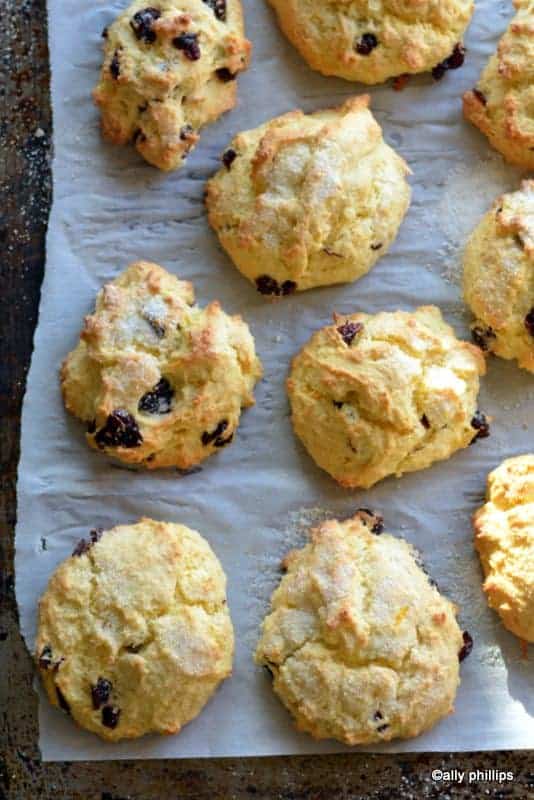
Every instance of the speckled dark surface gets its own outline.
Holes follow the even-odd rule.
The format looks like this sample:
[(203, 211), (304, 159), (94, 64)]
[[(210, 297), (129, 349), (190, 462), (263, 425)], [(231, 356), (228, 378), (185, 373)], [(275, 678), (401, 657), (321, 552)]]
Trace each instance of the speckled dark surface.
[[(502, 753), (377, 756), (356, 753), (342, 756), (226, 760), (56, 764), (40, 764), (37, 742), (37, 702), (32, 687), (32, 664), (19, 635), (13, 584), (13, 538), (15, 519), (16, 468), (18, 460), (20, 409), (31, 351), (44, 263), (46, 222), (51, 195), (50, 171), (51, 116), (49, 102), (45, 0), (0, 0), (0, 34), (1, 38), (0, 95), (2, 106), (0, 121), (0, 245), (2, 249), (0, 264), (0, 454), (1, 460), (0, 521), (0, 800), (174, 800), (332, 800), (436, 798), (509, 798), (534, 799), (534, 753)], [(454, 783), (432, 781), (432, 769), (501, 770), (514, 772), (513, 782), (481, 781)]]

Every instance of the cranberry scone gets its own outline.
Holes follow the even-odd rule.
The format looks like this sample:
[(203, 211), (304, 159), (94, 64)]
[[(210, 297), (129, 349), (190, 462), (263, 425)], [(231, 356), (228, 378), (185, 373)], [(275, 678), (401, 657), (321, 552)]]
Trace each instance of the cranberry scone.
[(406, 178), (410, 171), (403, 159), (384, 141), (381, 128), (369, 110), (369, 96), (349, 98), (341, 107), (308, 114), (296, 111), (271, 120), (257, 128), (238, 134), (223, 155), (223, 167), (207, 184), (206, 200), (210, 223), (217, 233), (221, 244), (242, 274), (264, 295), (279, 296), (315, 287), (353, 281), (364, 275), (389, 248), (397, 234), (410, 202), (410, 188)]
[(199, 130), (235, 106), (236, 98), (236, 77), (249, 64), (250, 44), (244, 34), (243, 14), (240, 0), (154, 0), (153, 5), (147, 6), (146, 0), (135, 0), (104, 32), (104, 61), (99, 82), (94, 92), (94, 98), (102, 113), (102, 130), (105, 137), (115, 144), (133, 143), (141, 155), (153, 165), (167, 171), (178, 168), (199, 139)]
[(485, 578), (483, 587), (490, 607), (498, 613), (505, 627), (524, 641), (534, 643), (534, 454), (526, 454), (507, 459), (488, 476), (486, 503), (474, 514), (475, 546), (480, 556)]
[(429, 305), (410, 312), (383, 312), (373, 315), (359, 313), (347, 316), (335, 316), (334, 324), (317, 331), (293, 361), (288, 386), (294, 430), (316, 463), (342, 485), (351, 488), (367, 488), (386, 477), (422, 469), (489, 435), (488, 419), (478, 409), (479, 377), (485, 373), (485, 360), (480, 348), (457, 339), (452, 328), (445, 323), (438, 308)]
[(231, 674), (234, 645), (233, 628), (226, 600), (226, 576), (213, 550), (198, 533), (182, 525), (143, 519), (135, 524), (119, 526), (107, 531), (93, 530), (87, 540), (80, 540), (71, 557), (59, 565), (40, 601), (36, 656), (38, 668), (51, 703), (70, 714), (77, 724), (109, 741), (138, 737), (148, 733), (170, 734), (179, 732), (183, 726), (198, 715), (222, 681)]
[(523, 181), (520, 190), (505, 194), (498, 198), (471, 235), (465, 250), (463, 282), (464, 296), (476, 319), (472, 327), (474, 341), (484, 350), (506, 359), (516, 359), (519, 366), (534, 373), (534, 180)]
[(534, 169), (534, 0), (514, 0), (517, 13), (499, 42), (496, 53), (490, 58), (475, 88), (463, 95), (464, 116), (485, 134), (493, 147), (501, 153), (507, 161), (530, 170)]
[(99, 292), (94, 313), (86, 318), (79, 344), (67, 357), (62, 367), (61, 382), (66, 409), (87, 424), (87, 442), (91, 447), (128, 464), (136, 464), (151, 469), (162, 467), (191, 468), (231, 443), (238, 427), (242, 409), (254, 404), (253, 389), (261, 374), (261, 365), (255, 353), (254, 340), (246, 324), (237, 316), (229, 317), (215, 301), (203, 309), (194, 304), (194, 293), (191, 284), (181, 281), (156, 264), (137, 261)]
[(350, 520), (328, 520), (311, 532), (311, 541), (303, 549), (290, 552), (282, 564), (286, 572), (271, 599), (271, 609), (263, 624), (255, 659), (272, 674), (274, 691), (292, 714), (298, 728), (319, 739), (333, 738), (350, 745), (375, 743), (418, 736), (451, 712), (459, 683), (459, 663), (473, 646), (470, 635), (459, 630), (454, 605), (443, 597), (418, 562), (418, 555), (406, 541), (384, 533), (381, 518), (363, 509)]
[(432, 71), (435, 78), (441, 78), (446, 71), (462, 66), (464, 57), (463, 36), (474, 11), (474, 0), (372, 0), (267, 0), (276, 12), (279, 24), (284, 33), (312, 68), (322, 73), (368, 84), (383, 83), (387, 78)]

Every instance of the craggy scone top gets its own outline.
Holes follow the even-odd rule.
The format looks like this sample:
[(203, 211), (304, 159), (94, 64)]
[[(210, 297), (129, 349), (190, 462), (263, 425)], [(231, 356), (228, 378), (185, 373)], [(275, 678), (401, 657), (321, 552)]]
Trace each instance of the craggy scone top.
[(464, 115), (486, 135), (494, 148), (501, 152), (507, 161), (534, 170), (534, 0), (513, 0), (517, 12), (499, 43), (495, 54), (491, 56), (475, 89), (464, 94)]
[(534, 454), (526, 454), (506, 460), (488, 476), (487, 501), (474, 515), (475, 545), (479, 553), (485, 576), (484, 589), (489, 604), (500, 616), (506, 628), (525, 641), (534, 643)]
[(334, 738), (352, 745), (417, 736), (452, 711), (459, 680), (459, 660), (464, 654), (464, 641), (455, 617), (456, 609), (434, 586), (417, 562), (415, 552), (405, 541), (383, 533), (381, 519), (364, 509), (347, 521), (328, 520), (312, 531), (310, 544), (289, 554), (284, 561), (286, 572), (271, 599), (271, 610), (264, 622), (255, 660), (268, 668), (273, 677), (273, 688), (294, 717), (298, 728), (318, 738)]
[(406, 179), (409, 169), (401, 157), (384, 142), (381, 129), (369, 110), (369, 96), (349, 98), (341, 107), (308, 114), (296, 111), (271, 120), (257, 128), (237, 135), (223, 156), (223, 168), (208, 182), (206, 199), (210, 222), (237, 268), (265, 295), (283, 295), (317, 286), (352, 281), (364, 275), (388, 249), (396, 234), (410, 202), (410, 189)]
[(471, 0), (359, 0), (268, 0), (276, 11), (281, 29), (312, 67), (326, 75), (332, 75), (369, 84), (380, 83), (392, 77), (438, 69), (443, 71), (463, 64), (462, 38), (473, 12), (474, 4)]
[(534, 180), (525, 180), (518, 191), (505, 194), (496, 200), (493, 207), (484, 217), (472, 234), (465, 249), (463, 283), (465, 300), (477, 318), (472, 328), (475, 341), (484, 349), (506, 359), (517, 359), (519, 366), (534, 373)]
[(227, 316), (216, 301), (202, 309), (194, 304), (194, 293), (191, 284), (181, 281), (156, 264), (137, 261), (99, 292), (94, 313), (86, 318), (80, 341), (64, 362), (61, 378), (64, 401), (68, 410), (88, 424), (87, 439), (90, 446), (126, 462), (152, 468), (174, 466), (186, 470), (232, 442), (242, 410), (254, 403), (253, 388), (262, 373), (248, 326), (237, 316)]
[(373, 315), (361, 313), (335, 318), (335, 323), (316, 332), (294, 360), (288, 382), (294, 429), (314, 460), (343, 486), (367, 488), (383, 478), (428, 467), (434, 462), (449, 458), (454, 452), (489, 434), (487, 419), (477, 409), (479, 378), (485, 371), (484, 356), (478, 347), (457, 339), (451, 327), (445, 323), (438, 308), (429, 306), (410, 312), (384, 312)]
[(146, 0), (136, 0), (104, 32), (105, 52), (100, 81), (94, 92), (94, 98), (102, 113), (102, 129), (106, 138), (117, 144), (132, 142), (147, 161), (163, 170), (177, 169), (198, 140), (200, 128), (236, 105), (236, 75), (248, 65), (251, 44), (244, 37), (243, 13), (240, 0), (153, 0), (150, 6)]
[(226, 579), (220, 563), (206, 541), (198, 533), (181, 525), (142, 519), (136, 524), (119, 526), (108, 531), (95, 530), (77, 545), (72, 556), (57, 567), (40, 601), (36, 659), (50, 702), (68, 712), (79, 725), (110, 741), (141, 736), (147, 733), (176, 733), (199, 713), (220, 682), (231, 674), (234, 644), (233, 629), (226, 601)]

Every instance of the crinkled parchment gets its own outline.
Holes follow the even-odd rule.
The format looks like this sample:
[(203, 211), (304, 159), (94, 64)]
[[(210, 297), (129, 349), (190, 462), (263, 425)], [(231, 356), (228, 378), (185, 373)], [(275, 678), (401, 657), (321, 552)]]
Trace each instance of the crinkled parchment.
[[(37, 601), (51, 572), (88, 530), (136, 520), (141, 515), (182, 522), (202, 532), (223, 562), (229, 581), (229, 602), (237, 633), (235, 671), (198, 718), (176, 737), (153, 737), (111, 746), (80, 730), (43, 700), (40, 707), (40, 745), (45, 760), (251, 755), (330, 752), (344, 749), (334, 742), (318, 743), (293, 729), (290, 717), (271, 691), (267, 674), (253, 665), (252, 652), (270, 592), (277, 583), (279, 558), (291, 547), (304, 542), (306, 524), (330, 514), (347, 515), (361, 504), (383, 512), (388, 530), (415, 543), (442, 590), (459, 605), (461, 624), (472, 632), (476, 648), (463, 666), (455, 714), (418, 739), (369, 749), (386, 751), (527, 748), (534, 743), (534, 663), (523, 660), (519, 643), (487, 608), (481, 589), (481, 571), (473, 551), (470, 515), (483, 499), (486, 473), (505, 457), (532, 449), (534, 379), (511, 363), (492, 359), (481, 393), (480, 407), (494, 417), (492, 436), (424, 472), (386, 480), (367, 492), (344, 491), (315, 466), (292, 435), (284, 383), (291, 357), (317, 327), (328, 323), (334, 310), (341, 313), (415, 307), (422, 303), (437, 303), (459, 334), (467, 336), (469, 317), (460, 300), (459, 280), (462, 245), (470, 229), (500, 191), (518, 186), (519, 174), (490, 152), (484, 139), (461, 118), (461, 92), (472, 86), (513, 11), (508, 3), (480, 0), (467, 37), (468, 56), (465, 67), (436, 84), (428, 76), (412, 79), (405, 91), (396, 92), (388, 85), (371, 89), (372, 106), (390, 144), (400, 151), (413, 170), (413, 203), (392, 251), (356, 284), (307, 292), (270, 305), (228, 262), (207, 223), (202, 198), (205, 181), (219, 166), (218, 156), (235, 133), (296, 107), (308, 110), (339, 103), (362, 87), (314, 74), (278, 32), (273, 15), (262, 0), (244, 0), (248, 34), (255, 46), (252, 67), (239, 80), (239, 107), (208, 129), (182, 171), (165, 176), (142, 162), (133, 150), (103, 144), (90, 94), (101, 62), (101, 31), (126, 4), (121, 1), (49, 0), (55, 141), (54, 200), (48, 236), (48, 255), (34, 355), (24, 404), (17, 536), (16, 585), (23, 632), (31, 648), (34, 640)], [(57, 371), (65, 354), (75, 345), (84, 315), (91, 311), (98, 288), (138, 257), (153, 260), (194, 283), (202, 305), (217, 297), (228, 312), (240, 312), (251, 326), (266, 370), (255, 408), (246, 412), (234, 444), (209, 460), (199, 473), (181, 478), (174, 470), (148, 474), (117, 467), (86, 447), (82, 426), (63, 412)]]

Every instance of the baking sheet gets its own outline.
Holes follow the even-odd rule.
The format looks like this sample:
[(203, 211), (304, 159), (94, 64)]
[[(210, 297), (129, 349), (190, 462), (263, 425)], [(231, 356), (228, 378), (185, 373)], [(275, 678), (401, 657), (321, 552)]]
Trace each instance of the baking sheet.
[[(387, 86), (371, 88), (372, 106), (389, 142), (406, 158), (413, 171), (413, 203), (395, 244), (369, 275), (355, 284), (306, 292), (272, 304), (263, 300), (229, 263), (208, 226), (202, 202), (204, 182), (218, 167), (218, 156), (235, 133), (295, 107), (311, 110), (340, 102), (363, 88), (313, 73), (278, 32), (272, 13), (261, 0), (244, 0), (248, 34), (255, 48), (251, 69), (239, 79), (239, 107), (206, 130), (183, 170), (166, 176), (147, 165), (130, 149), (103, 144), (90, 95), (101, 62), (100, 32), (127, 3), (89, 0), (48, 0), (55, 138), (54, 199), (47, 242), (47, 263), (34, 353), (23, 411), (16, 563), (16, 584), (23, 634), (33, 648), (37, 600), (54, 568), (93, 526), (109, 527), (147, 515), (195, 527), (208, 539), (226, 569), (237, 644), (234, 673), (197, 719), (177, 737), (153, 737), (112, 745), (78, 729), (40, 696), (40, 744), (43, 760), (70, 760), (324, 753), (347, 749), (334, 742), (317, 742), (293, 729), (290, 718), (272, 692), (264, 671), (255, 667), (251, 656), (270, 593), (279, 579), (278, 560), (291, 547), (304, 543), (307, 525), (330, 515), (347, 515), (362, 504), (383, 512), (388, 530), (414, 542), (443, 591), (459, 605), (461, 623), (475, 637), (474, 653), (464, 662), (455, 713), (419, 739), (367, 748), (376, 752), (529, 748), (534, 744), (534, 665), (523, 657), (518, 640), (504, 630), (483, 599), (479, 564), (473, 553), (470, 515), (482, 500), (487, 472), (505, 457), (532, 449), (534, 380), (511, 364), (493, 358), (482, 386), (480, 407), (494, 417), (492, 436), (426, 471), (384, 481), (368, 492), (346, 492), (315, 466), (292, 435), (284, 386), (289, 360), (317, 327), (328, 323), (334, 310), (343, 313), (414, 308), (421, 303), (437, 303), (459, 334), (467, 336), (469, 318), (460, 301), (459, 276), (464, 238), (498, 192), (518, 186), (519, 172), (504, 165), (476, 131), (461, 120), (460, 95), (473, 84), (513, 11), (509, 3), (480, 0), (467, 37), (467, 65), (435, 84), (428, 76), (416, 78), (399, 94)], [(217, 297), (228, 312), (240, 312), (251, 326), (265, 370), (255, 407), (244, 414), (235, 444), (208, 460), (199, 473), (182, 478), (173, 470), (146, 474), (115, 466), (86, 447), (82, 426), (63, 412), (57, 372), (64, 355), (76, 344), (83, 316), (92, 309), (97, 289), (138, 257), (153, 260), (194, 283), (201, 305)]]

